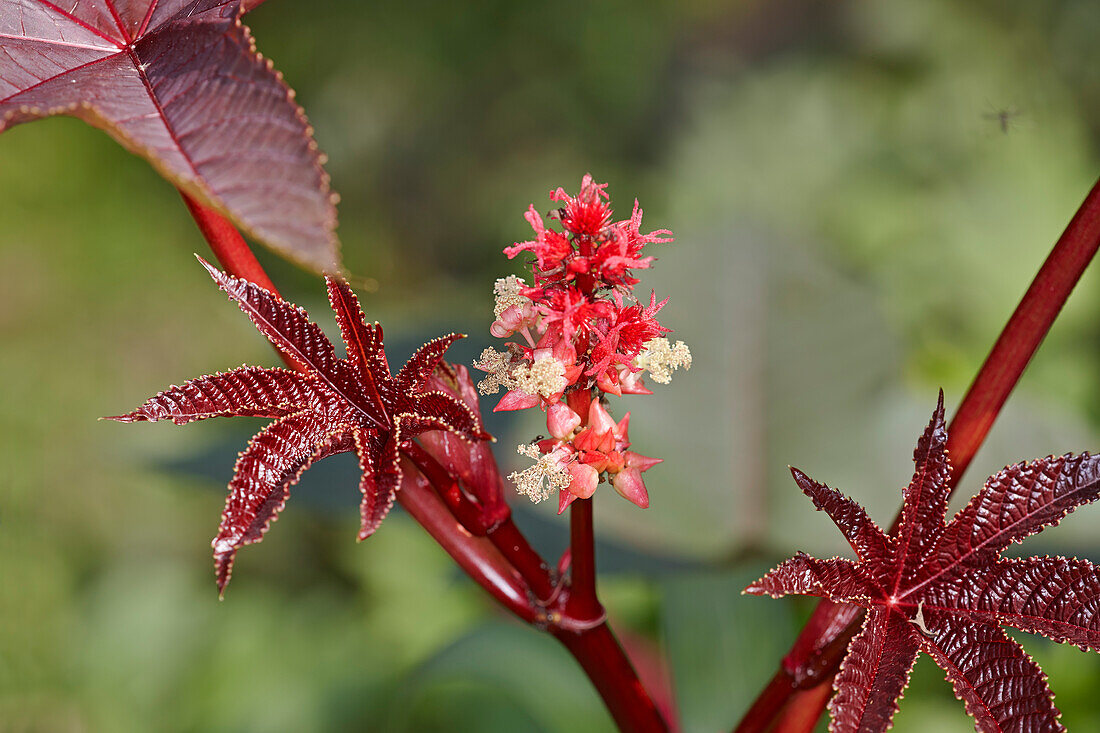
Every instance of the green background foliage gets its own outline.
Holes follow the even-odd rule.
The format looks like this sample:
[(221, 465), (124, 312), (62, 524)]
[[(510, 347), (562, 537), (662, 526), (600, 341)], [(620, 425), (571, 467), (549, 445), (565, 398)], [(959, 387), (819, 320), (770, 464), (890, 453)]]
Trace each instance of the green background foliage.
[[(1097, 175), (1100, 134), (1100, 10), (1089, 0), (952, 3), (941, 0), (555, 3), (296, 3), (272, 1), (248, 18), (261, 47), (299, 91), (342, 197), (340, 235), (369, 317), (384, 322), (392, 358), (403, 359), (419, 341), (452, 328), (472, 334), (455, 354), (465, 361), (489, 344), (492, 279), (518, 270), (499, 250), (529, 234), (521, 215), (529, 202), (545, 212), (551, 187), (574, 189), (585, 171), (606, 182), (621, 214), (639, 197), (649, 226), (677, 233), (639, 286), (672, 297), (662, 319), (692, 346), (696, 366), (648, 399), (625, 399), (637, 451), (667, 459), (646, 475), (654, 505), (643, 513), (612, 495), (599, 499), (601, 589), (613, 621), (642, 661), (665, 654), (684, 731), (728, 729), (772, 672), (809, 605), (739, 596), (739, 588), (795, 549), (843, 555), (842, 538), (789, 481), (788, 462), (854, 495), (883, 523), (896, 511), (913, 443), (942, 386), (954, 405), (1032, 276)], [(209, 549), (236, 452), (261, 421), (126, 426), (95, 419), (125, 411), (170, 383), (240, 364), (275, 362), (264, 340), (215, 289), (191, 255), (206, 249), (173, 189), (101, 133), (72, 120), (55, 119), (13, 129), (0, 138), (0, 463), (0, 731), (609, 730), (611, 724), (586, 680), (556, 643), (503, 617), (408, 517), (397, 512), (371, 540), (358, 546), (354, 465), (331, 458), (309, 473), (265, 543), (242, 552), (225, 602), (216, 602)], [(1100, 289), (1090, 273), (1070, 302), (962, 486), (967, 495), (994, 469), (1014, 460), (1100, 447)], [(1100, 728), (1098, 658), (1027, 637), (1023, 643), (1045, 668), (1071, 731)], [(923, 660), (897, 719), (897, 731), (973, 729), (937, 669)], [(1086, 509), (1023, 549), (1099, 557), (1096, 509)], [(286, 294), (331, 327), (318, 279), (259, 253)], [(517, 504), (518, 522), (554, 558), (566, 537), (551, 507)], [(508, 447), (543, 430), (536, 418), (491, 421), (506, 471), (518, 460)]]

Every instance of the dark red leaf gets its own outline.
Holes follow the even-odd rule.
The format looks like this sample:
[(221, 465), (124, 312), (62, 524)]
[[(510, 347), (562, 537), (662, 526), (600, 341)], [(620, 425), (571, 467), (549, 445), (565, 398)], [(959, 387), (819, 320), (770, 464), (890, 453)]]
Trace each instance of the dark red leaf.
[(877, 587), (854, 562), (840, 558), (822, 560), (798, 551), (794, 557), (786, 561), (746, 589), (747, 593), (760, 595), (767, 594), (776, 598), (791, 594), (810, 595), (828, 598), (839, 601), (847, 601), (855, 597), (870, 599), (877, 596)]
[(778, 596), (793, 593), (815, 595), (869, 609), (864, 629), (853, 639), (835, 684), (837, 693), (831, 704), (834, 731), (882, 731), (888, 729), (918, 647), (936, 659), (982, 731), (1062, 731), (1044, 674), (999, 627), (1008, 626), (1100, 651), (1100, 576), (1092, 562), (1059, 557), (1001, 558), (999, 552), (1100, 496), (1100, 457), (1086, 454), (1047, 458), (1003, 469), (947, 524), (948, 462), (941, 393), (939, 404), (915, 452), (916, 471), (906, 490), (901, 523), (892, 535), (885, 536), (854, 501), (794, 470), (795, 479), (819, 509), (825, 510), (849, 540), (860, 561), (821, 560), (799, 553), (747, 588), (745, 592)]
[(849, 647), (850, 652), (842, 664), (835, 683), (838, 692), (830, 702), (835, 728), (843, 730), (867, 731), (888, 729), (897, 710), (897, 702), (908, 683), (909, 677), (919, 649), (908, 619), (899, 613), (883, 608), (876, 608), (868, 613), (862, 631), (854, 637)]
[(945, 631), (921, 638), (921, 647), (944, 669), (957, 697), (962, 700), (981, 731), (1064, 731), (1044, 674), (1018, 644), (1010, 638), (994, 623), (970, 622), (950, 624)]
[(421, 346), (410, 358), (394, 377), (394, 388), (401, 392), (416, 391), (421, 391), (426, 387), (428, 380), (441, 361), (442, 356), (453, 342), (465, 336), (453, 333), (435, 339)]
[(153, 421), (169, 419), (179, 425), (206, 418), (222, 416), (244, 416), (277, 418), (317, 406), (324, 398), (311, 379), (301, 374), (283, 369), (245, 366), (231, 371), (202, 377), (186, 382), (181, 386), (173, 386), (151, 398), (137, 410), (126, 415), (108, 418), (122, 422)]
[(286, 501), (290, 487), (312, 463), (334, 453), (356, 451), (362, 473), (361, 539), (373, 533), (389, 511), (402, 478), (399, 460), (402, 445), (426, 431), (445, 431), (469, 442), (487, 437), (475, 408), (451, 393), (427, 390), (427, 380), (418, 378), (423, 368), (435, 369), (446, 346), (458, 336), (452, 335), (435, 340), (418, 351), (402, 371), (403, 381), (391, 377), (382, 346), (380, 327), (366, 325), (356, 296), (341, 279), (328, 277), (328, 288), (342, 333), (347, 340), (348, 359), (339, 359), (331, 342), (300, 308), (250, 283), (227, 275), (203, 262), (212, 276), (272, 343), (303, 365), (304, 373), (245, 366), (227, 373), (199, 378), (157, 394), (134, 412), (111, 419), (127, 422), (170, 419), (180, 424), (209, 417), (246, 415), (280, 418), (255, 436), (237, 463), (221, 525), (214, 543), (219, 590), (228, 582), (236, 551), (242, 546), (259, 541)]
[(218, 589), (221, 594), (230, 578), (233, 562), (238, 549), (245, 545), (258, 542), (282, 509), (289, 494), (289, 489), (312, 463), (325, 457), (348, 450), (346, 437), (351, 425), (329, 425), (316, 411), (294, 413), (270, 425), (255, 436), (237, 461), (219, 531), (213, 542)]
[(108, 132), (122, 145), (145, 158), (174, 185), (230, 216), (238, 225), (285, 256), (318, 271), (334, 270), (339, 264), (334, 199), (309, 124), (281, 75), (257, 52), (248, 29), (240, 23), (240, 0), (70, 0), (62, 4), (43, 0), (0, 0), (0, 131), (18, 123), (59, 114), (74, 116)]
[(330, 304), (336, 316), (336, 320), (346, 347), (347, 359), (362, 377), (364, 396), (384, 415), (384, 409), (377, 385), (390, 377), (389, 369), (382, 346), (380, 327), (367, 325), (357, 299), (346, 282), (336, 278), (327, 278), (327, 285)]
[(1095, 499), (1093, 487), (1100, 478), (1096, 458), (1087, 453), (1077, 456), (1066, 456), (1010, 466), (989, 478), (984, 487), (955, 518), (945, 532), (943, 546), (951, 548), (951, 554), (965, 559), (972, 554), (995, 554), (1049, 525), (1054, 525), (1077, 506)]
[(792, 467), (791, 472), (800, 487), (812, 500), (818, 509), (826, 512), (845, 535), (860, 560), (875, 560), (885, 563), (893, 550), (893, 542), (868, 516), (862, 506), (839, 492), (811, 479), (799, 470)]
[(360, 487), (363, 498), (361, 504), (361, 526), (358, 537), (360, 541), (372, 535), (392, 507), (396, 492), (401, 482), (400, 457), (397, 442), (391, 439), (391, 434), (380, 435), (364, 431), (357, 431), (355, 435), (356, 450), (362, 475)]

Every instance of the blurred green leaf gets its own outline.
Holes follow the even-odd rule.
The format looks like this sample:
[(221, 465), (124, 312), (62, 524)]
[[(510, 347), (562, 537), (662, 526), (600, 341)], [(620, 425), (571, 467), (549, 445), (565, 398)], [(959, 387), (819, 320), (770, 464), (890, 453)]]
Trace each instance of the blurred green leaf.
[[(457, 723), (465, 720), (478, 730), (507, 732), (519, 730), (592, 732), (611, 731), (615, 728), (601, 701), (570, 655), (555, 640), (532, 629), (497, 623), (467, 635), (426, 662), (401, 683), (399, 691), (387, 706), (383, 731), (448, 731), (465, 729)], [(484, 718), (466, 718), (470, 710), (484, 710), (489, 704), (502, 706)], [(458, 712), (463, 698), (467, 698), (466, 712), (457, 718)]]
[(776, 670), (778, 662), (793, 639), (793, 621), (790, 604), (741, 595), (741, 590), (768, 570), (765, 565), (743, 566), (735, 571), (673, 575), (662, 580), (662, 633), (672, 672), (677, 708), (684, 733), (708, 733), (732, 728)]

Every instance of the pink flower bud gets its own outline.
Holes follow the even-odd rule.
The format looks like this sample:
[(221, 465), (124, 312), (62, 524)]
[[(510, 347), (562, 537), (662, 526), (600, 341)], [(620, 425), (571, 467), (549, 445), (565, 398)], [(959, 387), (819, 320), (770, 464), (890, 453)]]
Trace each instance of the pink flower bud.
[(598, 433), (613, 432), (616, 426), (615, 422), (607, 410), (603, 406), (598, 398), (593, 398), (589, 406), (588, 425)]
[(574, 461), (568, 465), (567, 470), (573, 479), (567, 490), (579, 498), (590, 498), (594, 493), (597, 487), (599, 479), (599, 472), (594, 468), (583, 463)]
[(564, 402), (556, 402), (547, 409), (547, 427), (550, 435), (560, 440), (566, 440), (581, 423), (581, 417)]
[(640, 507), (646, 509), (649, 505), (649, 498), (639, 469), (633, 468), (628, 468), (615, 475), (612, 479), (612, 485), (620, 495)]
[(641, 472), (647, 471), (655, 465), (662, 462), (663, 459), (647, 457), (632, 451), (628, 451), (624, 454), (626, 467), (631, 468), (635, 468)]
[(625, 447), (629, 445), (629, 436), (628, 438), (629, 422), (631, 413), (627, 412), (617, 425), (614, 432), (621, 445), (620, 447)]
[(525, 409), (532, 407), (538, 404), (539, 400), (538, 396), (529, 394), (519, 390), (513, 389), (503, 395), (493, 411), (507, 411)]

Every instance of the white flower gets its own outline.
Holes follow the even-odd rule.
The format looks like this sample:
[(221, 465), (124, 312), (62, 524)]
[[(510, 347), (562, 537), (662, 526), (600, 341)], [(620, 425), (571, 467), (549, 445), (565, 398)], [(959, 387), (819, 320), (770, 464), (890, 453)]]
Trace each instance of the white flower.
[(521, 444), (517, 446), (517, 453), (536, 460), (535, 464), (526, 469), (510, 474), (508, 478), (516, 485), (519, 492), (527, 496), (535, 503), (545, 500), (553, 493), (566, 488), (570, 485), (572, 478), (568, 471), (561, 465), (554, 453), (544, 454), (533, 444)]
[(692, 364), (692, 356), (686, 344), (682, 341), (678, 341), (673, 346), (666, 338), (656, 338), (647, 342), (642, 350), (634, 360), (635, 365), (648, 371), (653, 381), (662, 384), (667, 384), (671, 381), (672, 371), (681, 367), (688, 371)]
[(551, 356), (543, 356), (529, 365), (518, 365), (513, 372), (517, 389), (527, 394), (534, 395), (540, 395), (545, 398), (549, 398), (564, 391), (568, 383), (565, 377), (565, 364)]
[(485, 395), (496, 394), (502, 386), (505, 390), (510, 390), (516, 387), (516, 380), (512, 375), (509, 355), (505, 352), (499, 352), (492, 348), (486, 348), (473, 364), (475, 368), (488, 373), (487, 377), (478, 384), (479, 392)]
[(532, 302), (528, 298), (520, 294), (520, 290), (526, 286), (524, 280), (514, 275), (510, 275), (504, 278), (496, 279), (494, 286), (495, 303), (494, 316), (498, 320), (508, 307), (516, 305), (521, 307)]

